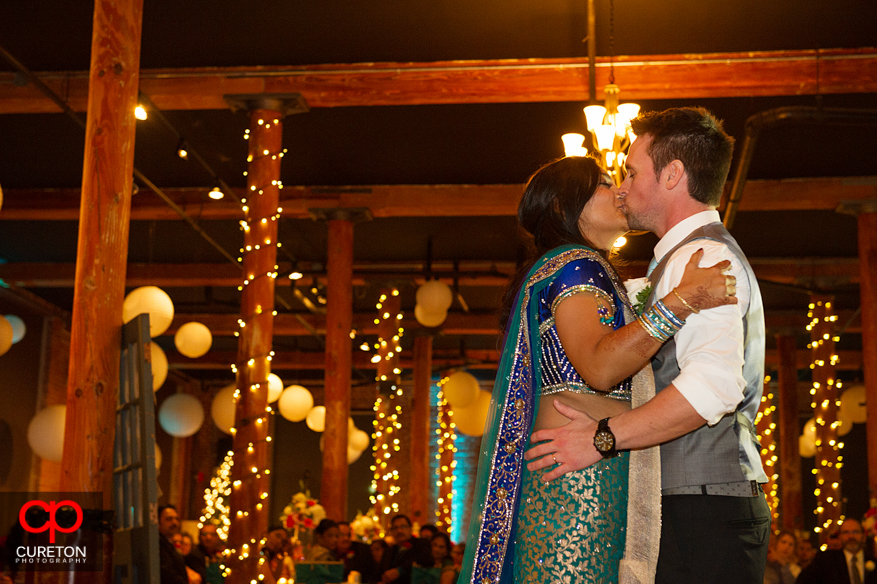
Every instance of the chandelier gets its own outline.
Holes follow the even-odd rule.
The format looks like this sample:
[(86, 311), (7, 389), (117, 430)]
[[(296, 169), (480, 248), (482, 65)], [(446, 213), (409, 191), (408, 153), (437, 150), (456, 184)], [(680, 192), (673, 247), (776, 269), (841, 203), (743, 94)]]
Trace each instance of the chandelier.
[[(590, 142), (594, 151), (599, 154), (604, 166), (616, 185), (620, 185), (625, 175), (624, 165), (627, 149), (636, 137), (630, 128), (630, 121), (638, 115), (641, 106), (634, 103), (618, 104), (619, 87), (615, 84), (613, 59), (614, 55), (614, 2), (610, 1), (610, 62), (609, 83), (604, 88), (604, 105), (589, 105), (584, 108), (587, 129), (591, 138)], [(588, 1), (588, 33), (590, 80), (589, 95), (593, 97), (595, 93), (595, 33), (593, 0)], [(562, 136), (566, 156), (586, 156), (589, 150), (584, 146), (585, 136), (577, 133), (569, 133)]]

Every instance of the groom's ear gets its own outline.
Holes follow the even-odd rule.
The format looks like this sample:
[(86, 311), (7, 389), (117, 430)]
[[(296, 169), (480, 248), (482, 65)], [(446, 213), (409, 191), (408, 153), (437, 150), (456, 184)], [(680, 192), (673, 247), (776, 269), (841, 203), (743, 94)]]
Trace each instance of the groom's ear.
[(682, 180), (685, 170), (684, 164), (680, 160), (676, 159), (666, 165), (662, 173), (662, 182), (667, 190), (673, 190), (679, 183)]

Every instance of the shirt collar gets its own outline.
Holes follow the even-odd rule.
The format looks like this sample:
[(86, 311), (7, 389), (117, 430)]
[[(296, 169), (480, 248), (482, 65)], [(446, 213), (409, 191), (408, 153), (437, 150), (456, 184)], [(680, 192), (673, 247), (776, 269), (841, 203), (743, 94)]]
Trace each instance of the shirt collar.
[(681, 221), (672, 227), (660, 240), (656, 245), (654, 249), (654, 255), (656, 260), (660, 262), (666, 254), (684, 240), (686, 236), (696, 229), (708, 224), (720, 221), (720, 216), (717, 210), (707, 210), (692, 215)]

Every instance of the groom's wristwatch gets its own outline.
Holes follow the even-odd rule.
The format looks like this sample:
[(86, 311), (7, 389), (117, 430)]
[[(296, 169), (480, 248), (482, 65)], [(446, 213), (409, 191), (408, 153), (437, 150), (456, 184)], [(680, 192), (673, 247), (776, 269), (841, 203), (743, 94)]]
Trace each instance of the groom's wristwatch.
[(594, 445), (597, 450), (604, 459), (609, 459), (615, 457), (618, 453), (616, 449), (616, 439), (608, 424), (610, 417), (599, 420), (594, 439)]

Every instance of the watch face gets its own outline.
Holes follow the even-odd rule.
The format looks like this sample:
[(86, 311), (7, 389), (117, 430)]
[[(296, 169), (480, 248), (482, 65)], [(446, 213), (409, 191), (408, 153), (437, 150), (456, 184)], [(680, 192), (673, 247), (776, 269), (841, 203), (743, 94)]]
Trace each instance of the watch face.
[(602, 452), (607, 452), (613, 449), (615, 442), (613, 433), (602, 431), (595, 434), (594, 444), (597, 449)]

